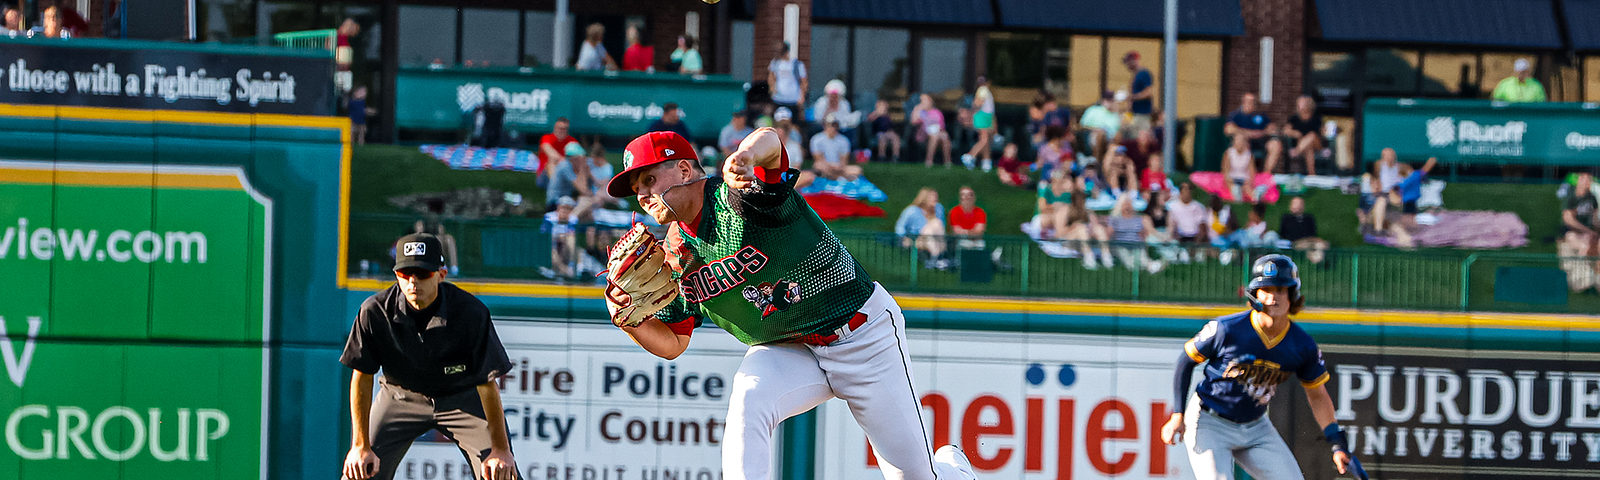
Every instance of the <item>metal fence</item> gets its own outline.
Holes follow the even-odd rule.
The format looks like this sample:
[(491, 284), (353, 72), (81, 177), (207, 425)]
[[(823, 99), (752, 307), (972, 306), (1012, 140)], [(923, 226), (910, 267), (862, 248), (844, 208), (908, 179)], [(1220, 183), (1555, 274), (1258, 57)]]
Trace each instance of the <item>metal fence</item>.
[[(1303, 251), (1260, 249), (1234, 253), (1224, 265), (1215, 251), (1189, 253), (1186, 262), (1173, 249), (1143, 245), (1114, 245), (1110, 248), (1147, 251), (1148, 262), (1161, 261), (1159, 271), (1139, 255), (1117, 255), (1117, 266), (1087, 270), (1080, 258), (1056, 258), (1046, 254), (1035, 241), (1024, 237), (987, 236), (982, 249), (949, 249), (947, 265), (932, 264), (887, 232), (835, 232), (861, 264), (890, 291), (941, 294), (1228, 304), (1240, 303), (1251, 259), (1269, 253), (1285, 253), (1297, 261), (1308, 303), (1315, 306), (1407, 310), (1600, 313), (1600, 295), (1570, 292), (1562, 263), (1579, 264), (1597, 260), (1551, 255), (1434, 249), (1410, 251), (1373, 247), (1328, 250), (1322, 262), (1311, 262)], [(550, 234), (540, 232), (541, 219), (496, 219), (441, 222), (455, 241), (461, 276), (525, 281), (594, 282), (594, 277), (550, 278), (539, 267), (550, 267)], [(358, 215), (352, 220), (351, 269), (357, 271), (359, 260), (368, 260), (369, 274), (381, 274), (392, 260), (392, 241), (411, 229), (416, 218), (400, 215)], [(582, 250), (589, 229), (580, 227), (578, 244)]]
[(335, 39), (338, 32), (334, 29), (326, 29), (322, 30), (314, 30), (287, 32), (275, 34), (274, 39), (277, 46), (287, 48), (313, 50), (325, 50), (332, 51), (335, 46)]

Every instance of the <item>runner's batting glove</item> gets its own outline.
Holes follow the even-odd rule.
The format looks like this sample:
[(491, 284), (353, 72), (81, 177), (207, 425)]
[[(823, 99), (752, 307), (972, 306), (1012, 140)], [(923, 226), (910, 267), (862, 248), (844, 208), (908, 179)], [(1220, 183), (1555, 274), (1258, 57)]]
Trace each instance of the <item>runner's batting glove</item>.
[(1342, 429), (1337, 423), (1330, 423), (1323, 431), (1325, 438), (1332, 446), (1333, 452), (1343, 452), (1348, 455), (1349, 461), (1347, 465), (1349, 473), (1358, 480), (1368, 480), (1368, 476), (1359, 460), (1349, 447), (1347, 436)]
[(651, 235), (644, 224), (635, 224), (632, 228), (613, 245), (609, 253), (606, 275), (607, 285), (604, 294), (613, 324), (619, 327), (635, 327), (664, 308), (679, 295), (678, 286), (665, 262), (666, 255), (658, 240)]

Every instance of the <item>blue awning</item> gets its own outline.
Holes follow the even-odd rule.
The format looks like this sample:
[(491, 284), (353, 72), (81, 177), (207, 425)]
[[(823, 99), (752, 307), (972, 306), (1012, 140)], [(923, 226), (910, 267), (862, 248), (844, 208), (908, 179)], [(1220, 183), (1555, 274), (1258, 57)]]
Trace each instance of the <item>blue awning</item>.
[(841, 22), (872, 22), (993, 26), (994, 18), (990, 0), (812, 0), (812, 23)]
[(1315, 0), (1323, 39), (1339, 41), (1392, 43), (1419, 43), (1541, 49), (1558, 49), (1562, 47), (1552, 1), (1546, 0)]
[[(998, 0), (1003, 25), (1009, 27), (1063, 29), (1102, 32), (1161, 34), (1164, 30), (1164, 0), (1124, 0), (1113, 2), (1102, 0)], [(1233, 36), (1244, 35), (1244, 30), (1239, 0), (1184, 0), (1179, 3), (1179, 32), (1184, 35)]]
[(1591, 51), (1600, 50), (1600, 0), (1563, 0), (1563, 11), (1573, 49), (1583, 51)]

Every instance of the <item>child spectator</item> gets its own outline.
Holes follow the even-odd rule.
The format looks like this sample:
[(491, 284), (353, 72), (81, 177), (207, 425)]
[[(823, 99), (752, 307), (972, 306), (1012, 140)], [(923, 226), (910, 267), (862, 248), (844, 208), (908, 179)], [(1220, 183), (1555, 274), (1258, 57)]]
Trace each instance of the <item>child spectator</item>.
[(1026, 189), (1033, 187), (1031, 179), (1028, 174), (1029, 165), (1018, 158), (1018, 146), (1013, 142), (1006, 145), (999, 163), (998, 175), (1002, 184)]
[(1256, 168), (1248, 137), (1242, 134), (1236, 134), (1233, 138), (1232, 146), (1224, 152), (1223, 171), (1227, 179), (1232, 198), (1254, 203), (1253, 188), (1252, 184), (1256, 174)]
[[(1073, 195), (1077, 190), (1074, 180), (1067, 169), (1057, 169), (1052, 172), (1049, 182), (1039, 182), (1036, 212), (1040, 219), (1039, 224), (1042, 238), (1047, 231), (1056, 238), (1063, 238), (1071, 227)], [(1086, 221), (1086, 217), (1079, 219)]]
[(1054, 170), (1066, 163), (1069, 170), (1077, 170), (1072, 167), (1073, 161), (1073, 150), (1066, 140), (1068, 131), (1065, 127), (1049, 126), (1045, 128), (1046, 141), (1039, 149), (1033, 168), (1040, 172), (1041, 178), (1050, 178)]
[(935, 106), (931, 95), (924, 93), (919, 95), (919, 103), (914, 109), (911, 115), (913, 123), (917, 128), (917, 141), (926, 145), (925, 167), (931, 167), (936, 150), (943, 149), (944, 165), (948, 168), (952, 165), (951, 146), (951, 139), (947, 130), (945, 118), (942, 111)]
[(1154, 153), (1149, 156), (1149, 161), (1141, 175), (1141, 183), (1144, 191), (1151, 192), (1164, 192), (1166, 196), (1170, 196), (1170, 192), (1166, 192), (1168, 179), (1164, 171), (1162, 163), (1162, 158), (1160, 153)]
[[(874, 111), (868, 117), (874, 135), (878, 143), (877, 153), (878, 157), (891, 162), (897, 162), (900, 156), (901, 140), (899, 134), (895, 131), (892, 119), (889, 114), (889, 102), (881, 99), (876, 102)], [(886, 148), (891, 155), (885, 156)]]
[(573, 212), (577, 204), (576, 200), (570, 197), (563, 196), (554, 201), (555, 209), (545, 214), (541, 231), (549, 233), (551, 237), (551, 259), (552, 267), (556, 276), (567, 278), (575, 276), (576, 263), (578, 260), (576, 238), (576, 228), (578, 224), (578, 217)]
[(945, 247), (945, 212), (943, 206), (939, 204), (937, 191), (930, 187), (923, 187), (913, 202), (904, 209), (896, 223), (895, 231), (902, 248), (915, 248), (920, 252), (927, 254), (929, 268), (944, 268), (948, 266), (949, 260), (943, 258)]

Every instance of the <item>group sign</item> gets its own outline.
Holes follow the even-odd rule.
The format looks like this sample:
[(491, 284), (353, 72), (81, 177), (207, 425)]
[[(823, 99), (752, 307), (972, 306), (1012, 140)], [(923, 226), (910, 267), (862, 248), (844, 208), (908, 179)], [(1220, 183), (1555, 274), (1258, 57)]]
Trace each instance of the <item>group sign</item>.
[(1600, 166), (1600, 103), (1553, 103), (1519, 104), (1473, 100), (1444, 100), (1375, 98), (1368, 100), (1362, 115), (1363, 158), (1370, 162), (1378, 159), (1383, 149), (1392, 148), (1404, 161), (1419, 161), (1436, 156), (1444, 162), (1583, 166)]
[(7, 375), (0, 382), (0, 415), (4, 415), (4, 445), (0, 455), (0, 477), (33, 480), (68, 478), (144, 479), (191, 478), (264, 478), (266, 474), (265, 428), (268, 369), (269, 252), (271, 201), (254, 190), (239, 167), (195, 167), (0, 160), (0, 269), (8, 279), (0, 313), (0, 349)]

